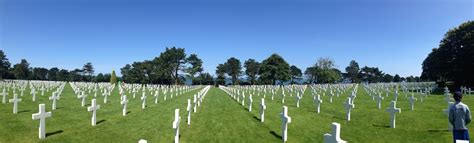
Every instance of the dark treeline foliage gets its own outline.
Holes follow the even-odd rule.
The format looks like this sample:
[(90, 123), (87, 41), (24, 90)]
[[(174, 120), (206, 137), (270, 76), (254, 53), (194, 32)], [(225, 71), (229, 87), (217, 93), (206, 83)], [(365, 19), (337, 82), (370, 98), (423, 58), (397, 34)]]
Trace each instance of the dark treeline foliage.
[(474, 86), (474, 21), (469, 21), (462, 24), (458, 27), (450, 30), (446, 33), (440, 43), (438, 48), (431, 49), (432, 51), (422, 63), (422, 67), (423, 71), (421, 77), (424, 80), (429, 80), (436, 81), (442, 83), (450, 81), (454, 82), (454, 86), (458, 87), (461, 86)]
[[(261, 62), (261, 63), (253, 59), (249, 59), (244, 62), (245, 76), (247, 77), (246, 82), (239, 80), (241, 76), (242, 70), (239, 60), (233, 57), (229, 58), (226, 63), (220, 64), (216, 67), (216, 84), (252, 84), (250, 85), (259, 84), (295, 84), (302, 83), (306, 84), (325, 83), (354, 82), (352, 83), (368, 82), (366, 83), (387, 82), (399, 82), (403, 81), (412, 82), (417, 82), (421, 81), (419, 77), (414, 77), (412, 76), (404, 78), (401, 77), (397, 74), (393, 76), (382, 72), (379, 68), (365, 66), (360, 68), (358, 63), (353, 59), (345, 69), (347, 71), (343, 73), (335, 67), (335, 62), (329, 58), (319, 58), (314, 65), (309, 67), (302, 73), (301, 69), (293, 65), (291, 66), (280, 56), (277, 54), (272, 54), (271, 56)], [(230, 80), (230, 83), (226, 83), (227, 76)]]
[(75, 69), (70, 71), (65, 69), (61, 69), (54, 67), (49, 69), (41, 67), (30, 67), (30, 65), (26, 59), (21, 59), (20, 63), (16, 64), (12, 66), (8, 60), (5, 53), (0, 49), (0, 61), (1, 59), (0, 68), (0, 75), (1, 75), (0, 79), (11, 79), (34, 80), (39, 80), (62, 81), (81, 81), (104, 82), (110, 82), (111, 74), (106, 74), (100, 73), (96, 76), (94, 76), (94, 69), (92, 63), (86, 63), (82, 69)]
[(134, 62), (134, 63), (125, 65), (125, 67), (121, 68), (121, 72), (123, 81), (129, 83), (139, 83), (146, 84), (150, 83), (155, 84), (185, 84), (186, 78), (190, 78), (193, 84), (214, 84), (214, 81), (210, 82), (210, 79), (214, 79), (211, 75), (207, 73), (203, 73), (202, 60), (197, 57), (194, 53), (187, 57), (184, 48), (180, 48), (172, 47), (173, 48), (168, 48), (157, 57), (152, 60), (146, 60), (142, 62)]

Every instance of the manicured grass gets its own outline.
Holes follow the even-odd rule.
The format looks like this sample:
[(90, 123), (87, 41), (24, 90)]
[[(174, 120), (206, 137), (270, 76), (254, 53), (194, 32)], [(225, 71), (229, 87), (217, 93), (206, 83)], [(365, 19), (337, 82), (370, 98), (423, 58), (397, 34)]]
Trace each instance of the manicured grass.
[[(91, 112), (87, 112), (86, 107), (81, 107), (80, 102), (73, 93), (71, 87), (67, 84), (58, 103), (58, 109), (53, 112), (52, 118), (47, 118), (46, 124), (47, 138), (40, 142), (136, 142), (142, 138), (152, 142), (172, 142), (174, 134), (172, 123), (174, 119), (174, 109), (179, 108), (182, 120), (180, 126), (180, 142), (281, 142), (281, 122), (280, 113), (283, 105), (288, 106), (292, 121), (289, 125), (288, 136), (288, 142), (322, 142), (324, 133), (331, 132), (330, 123), (335, 122), (340, 123), (342, 131), (341, 138), (351, 142), (452, 142), (451, 133), (447, 131), (447, 118), (442, 111), (447, 106), (442, 95), (431, 95), (422, 102), (416, 102), (415, 110), (411, 112), (408, 100), (402, 92), (396, 106), (403, 109), (401, 114), (397, 114), (397, 128), (393, 129), (389, 128), (389, 114), (385, 111), (389, 104), (391, 97), (385, 99), (382, 104), (383, 108), (378, 110), (376, 102), (371, 99), (360, 86), (355, 102), (356, 106), (352, 111), (351, 121), (346, 121), (343, 103), (350, 93), (346, 92), (339, 97), (333, 97), (333, 103), (329, 103), (327, 96), (322, 98), (321, 113), (317, 114), (309, 90), (307, 90), (300, 104), (300, 108), (296, 108), (295, 97), (286, 96), (285, 104), (281, 104), (281, 96), (277, 95), (272, 102), (270, 95), (266, 96), (265, 122), (261, 123), (259, 119), (260, 100), (263, 96), (253, 96), (253, 112), (247, 112), (247, 98), (244, 107), (235, 101), (223, 91), (214, 87), (209, 90), (197, 112), (192, 114), (191, 125), (186, 125), (187, 117), (186, 107), (188, 101), (200, 88), (165, 101), (161, 96), (159, 104), (154, 104), (152, 96), (148, 96), (146, 109), (142, 110), (138, 94), (135, 99), (128, 95), (130, 102), (128, 106), (129, 113), (125, 118), (121, 114), (121, 107), (116, 87), (108, 103), (104, 105), (102, 96), (98, 96), (97, 100), (101, 107), (97, 114), (97, 121), (101, 121), (95, 128), (90, 125)], [(52, 94), (46, 92), (44, 96), (39, 95), (36, 102), (32, 103), (28, 88), (22, 97), (23, 101), (19, 103), (19, 114), (12, 114), (12, 103), (0, 104), (0, 142), (39, 142), (38, 135), (38, 120), (31, 120), (31, 114), (38, 112), (38, 104), (46, 103), (47, 111), (51, 111), (51, 102), (46, 98)], [(463, 102), (469, 106), (474, 105), (474, 97), (466, 96)], [(90, 104), (91, 96), (87, 96), (87, 103)], [(12, 98), (11, 92), (8, 98)]]

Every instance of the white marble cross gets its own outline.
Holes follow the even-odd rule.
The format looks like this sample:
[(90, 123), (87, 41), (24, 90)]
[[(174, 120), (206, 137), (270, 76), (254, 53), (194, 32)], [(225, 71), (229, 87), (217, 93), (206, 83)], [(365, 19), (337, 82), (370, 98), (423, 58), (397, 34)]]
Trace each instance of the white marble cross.
[(96, 113), (99, 108), (100, 110), (100, 105), (97, 105), (96, 100), (97, 99), (92, 99), (91, 104), (91, 106), (87, 108), (87, 111), (92, 112), (92, 116), (91, 121), (92, 126), (95, 126), (96, 124)]
[(107, 101), (107, 97), (110, 95), (106, 93), (102, 96), (104, 96), (104, 103), (107, 103), (108, 99)]
[(356, 97), (356, 92), (354, 91), (352, 91), (351, 96), (349, 96), (351, 99), (351, 105), (352, 103), (354, 107), (352, 108), (355, 108), (355, 104), (354, 103), (355, 99), (357, 96)]
[(329, 97), (329, 103), (332, 103), (333, 99), (333, 94), (332, 93), (328, 95)]
[(55, 110), (56, 109), (56, 105), (57, 101), (60, 97), (58, 96), (56, 92), (53, 92), (51, 97), (49, 97), (49, 100), (52, 100), (52, 110)]
[(416, 100), (417, 102), (417, 98), (414, 98), (414, 97), (413, 93), (412, 95), (409, 99), (409, 101), (411, 105), (411, 110), (414, 110), (414, 105)]
[(286, 96), (284, 92), (282, 90), (282, 99), (281, 103), (285, 103), (285, 98)]
[(40, 120), (39, 129), (39, 134), (38, 134), (40, 139), (44, 139), (46, 134), (45, 127), (45, 118), (50, 117), (51, 117), (52, 113), (50, 112), (46, 112), (45, 109), (45, 104), (39, 104), (39, 112), (34, 114), (32, 114), (32, 119), (34, 120), (38, 120), (38, 119)]
[(241, 105), (244, 106), (245, 104), (245, 96), (246, 98), (245, 94), (242, 94), (242, 96)]
[(315, 101), (317, 113), (320, 113), (320, 106), (322, 102), (323, 104), (323, 101), (321, 99), (319, 94), (318, 94), (313, 97), (314, 99), (314, 103)]
[(154, 95), (154, 100), (156, 105), (158, 103), (159, 93), (157, 90)]
[(352, 104), (350, 96), (349, 98), (348, 96), (347, 101), (348, 102), (344, 103), (346, 112), (346, 117), (347, 121), (350, 121), (350, 117), (351, 109), (354, 108), (354, 104)]
[(127, 112), (127, 106), (128, 100), (126, 95), (124, 95), (123, 94), (122, 99), (120, 103), (121, 104), (123, 108), (122, 111), (122, 115), (125, 116), (126, 116)]
[(196, 107), (197, 102), (197, 95), (195, 94), (194, 93), (193, 104), (194, 102), (193, 106), (194, 104), (193, 108), (193, 112), (196, 112), (197, 108), (196, 110), (197, 106)]
[(32, 88), (30, 94), (32, 94), (32, 101), (36, 101), (36, 92), (34, 88)]
[(6, 102), (6, 95), (7, 97), (8, 93), (7, 94), (4, 87), (3, 90), (1, 94), (0, 94), (2, 97), (2, 104), (5, 104)]
[(179, 143), (179, 126), (181, 119), (181, 117), (179, 115), (179, 109), (175, 109), (175, 120), (173, 122), (173, 126), (172, 124), (174, 131), (175, 129), (175, 134), (174, 141), (175, 143)]
[(146, 97), (145, 92), (143, 92), (143, 94), (141, 98), (140, 98), (142, 101), (142, 109), (145, 109), (146, 104), (146, 100), (147, 96)]
[(82, 93), (80, 97), (81, 99), (81, 106), (84, 107), (85, 105), (85, 103), (87, 95), (83, 92)]
[(248, 111), (251, 112), (252, 110), (252, 102), (253, 104), (252, 94), (250, 94), (249, 97), (248, 101), (249, 99), (248, 103), (249, 101), (248, 105), (249, 103), (248, 107)]
[(16, 95), (15, 93), (13, 99), (10, 99), (9, 102), (12, 103), (13, 103), (13, 114), (17, 114), (18, 112), (18, 102), (21, 102), (22, 100), (22, 99), (17, 97), (17, 93)]
[(264, 115), (266, 107), (264, 98), (261, 98), (261, 102), (260, 107), (261, 111), (260, 109), (260, 116), (261, 122), (264, 122), (264, 118), (265, 116)]
[(390, 117), (391, 121), (390, 126), (391, 128), (395, 128), (396, 113), (400, 113), (401, 111), (401, 109), (400, 108), (396, 108), (396, 101), (392, 101), (390, 106), (389, 109), (388, 107), (386, 111), (390, 113)]
[(281, 113), (282, 125), (282, 138), (283, 142), (286, 142), (288, 137), (287, 136), (288, 123), (291, 123), (291, 118), (292, 117), (288, 116), (288, 108), (287, 106), (283, 106), (283, 112)]
[(342, 140), (340, 137), (340, 125), (341, 124), (334, 122), (331, 124), (332, 130), (331, 134), (328, 133), (324, 134), (324, 143), (346, 143), (346, 141)]
[(299, 108), (300, 102), (300, 101), (302, 98), (298, 93), (295, 97), (297, 102), (296, 104), (297, 108)]
[(376, 96), (378, 108), (381, 109), (381, 106), (382, 100), (385, 98), (381, 96), (381, 94), (377, 95), (379, 96)]
[(188, 117), (187, 124), (190, 125), (191, 121), (191, 114), (192, 110), (191, 99), (188, 99), (188, 104), (186, 110), (187, 108), (188, 113)]
[(399, 93), (398, 95), (398, 90), (395, 90), (394, 97), (394, 101), (397, 101), (398, 97)]

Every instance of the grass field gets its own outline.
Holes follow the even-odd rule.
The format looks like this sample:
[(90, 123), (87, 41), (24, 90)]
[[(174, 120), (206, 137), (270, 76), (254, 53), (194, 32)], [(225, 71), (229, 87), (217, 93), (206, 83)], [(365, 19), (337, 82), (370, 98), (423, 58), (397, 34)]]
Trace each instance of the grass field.
[[(246, 106), (242, 106), (220, 89), (213, 87), (208, 92), (197, 112), (192, 114), (192, 122), (190, 126), (186, 125), (187, 116), (186, 107), (188, 99), (192, 99), (192, 95), (196, 93), (201, 89), (197, 89), (182, 95), (154, 104), (152, 96), (147, 97), (147, 108), (142, 111), (139, 96), (134, 99), (129, 96), (130, 102), (127, 107), (130, 112), (126, 117), (122, 116), (117, 87), (109, 99), (109, 103), (104, 104), (102, 95), (97, 97), (98, 102), (102, 107), (97, 113), (97, 119), (99, 123), (95, 128), (90, 125), (91, 114), (86, 107), (81, 107), (80, 100), (76, 98), (70, 86), (66, 85), (60, 100), (58, 101), (57, 110), (53, 111), (51, 118), (47, 118), (46, 123), (47, 138), (43, 140), (38, 140), (38, 120), (31, 120), (31, 114), (38, 112), (38, 103), (46, 103), (47, 111), (51, 111), (51, 101), (47, 100), (51, 93), (47, 93), (43, 96), (39, 95), (36, 102), (31, 101), (28, 88), (19, 104), (19, 114), (12, 114), (12, 103), (0, 104), (0, 142), (102, 142), (136, 142), (140, 139), (145, 139), (151, 142), (172, 142), (174, 134), (172, 123), (174, 119), (174, 109), (179, 108), (182, 120), (180, 126), (180, 142), (281, 142), (281, 121), (279, 113), (281, 112), (281, 96), (276, 96), (273, 102), (267, 94), (266, 100), (265, 122), (261, 123), (259, 119), (259, 108), (260, 100), (263, 96), (254, 96), (253, 111), (248, 113)], [(401, 114), (397, 114), (397, 128), (393, 129), (389, 128), (389, 114), (385, 110), (389, 105), (391, 98), (383, 100), (382, 109), (378, 109), (376, 104), (360, 86), (352, 113), (350, 122), (346, 121), (342, 103), (350, 93), (346, 92), (338, 98), (333, 98), (333, 103), (328, 103), (328, 97), (322, 97), (321, 113), (317, 114), (309, 90), (307, 90), (300, 104), (300, 108), (296, 108), (295, 98), (287, 96), (284, 105), (289, 106), (289, 114), (292, 118), (288, 132), (288, 142), (323, 142), (323, 134), (331, 131), (330, 123), (335, 122), (341, 123), (341, 138), (350, 142), (452, 142), (452, 135), (447, 129), (447, 118), (442, 111), (447, 106), (441, 95), (431, 95), (422, 102), (417, 101), (414, 112), (410, 110), (408, 101), (403, 94), (399, 96), (397, 107), (402, 108)], [(474, 97), (466, 96), (463, 102), (470, 106), (474, 106)], [(88, 96), (87, 104), (91, 103), (92, 96)], [(12, 98), (11, 92), (8, 99)]]

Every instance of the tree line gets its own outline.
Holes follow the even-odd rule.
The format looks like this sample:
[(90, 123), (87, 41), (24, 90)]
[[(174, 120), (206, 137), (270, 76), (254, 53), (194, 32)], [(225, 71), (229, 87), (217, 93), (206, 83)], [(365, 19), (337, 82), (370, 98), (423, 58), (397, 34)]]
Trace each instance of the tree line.
[[(72, 81), (111, 82), (115, 83), (119, 80), (127, 83), (156, 84), (204, 84), (208, 85), (217, 84), (223, 85), (228, 84), (241, 84), (245, 85), (264, 84), (304, 84), (327, 83), (352, 82), (354, 83), (365, 82), (371, 83), (376, 82), (395, 82), (406, 81), (411, 82), (420, 81), (420, 78), (411, 76), (404, 78), (397, 75), (393, 76), (382, 72), (379, 68), (365, 66), (360, 68), (358, 63), (352, 60), (346, 68), (344, 73), (335, 67), (335, 62), (330, 58), (319, 58), (312, 66), (308, 67), (303, 71), (295, 65), (288, 64), (284, 58), (277, 54), (272, 54), (267, 58), (260, 62), (253, 59), (245, 60), (242, 65), (240, 60), (234, 57), (229, 58), (225, 63), (217, 65), (215, 73), (216, 77), (204, 71), (202, 66), (203, 62), (196, 54), (187, 55), (184, 48), (171, 47), (173, 48), (167, 48), (157, 57), (151, 60), (146, 60), (139, 62), (134, 62), (131, 64), (127, 64), (120, 70), (122, 77), (116, 77), (115, 72), (109, 73), (100, 73), (96, 75), (92, 63), (86, 63), (81, 69), (77, 68), (73, 70), (60, 69), (55, 67), (49, 69), (40, 67), (30, 67), (28, 62), (24, 59), (19, 63), (12, 66), (3, 51), (0, 50), (1, 65), (0, 70), (1, 79), (47, 80), (58, 81)], [(230, 82), (225, 81), (230, 80)]]
[(0, 79), (10, 79), (33, 80), (39, 80), (62, 81), (78, 81), (101, 82), (110, 82), (115, 83), (117, 82), (117, 78), (114, 71), (111, 73), (104, 73), (106, 74), (100, 73), (94, 76), (94, 68), (91, 62), (87, 63), (81, 68), (77, 68), (73, 70), (60, 69), (55, 67), (49, 69), (41, 67), (30, 67), (30, 63), (25, 59), (21, 59), (20, 63), (18, 63), (12, 66), (3, 50), (0, 50)]
[[(330, 58), (320, 58), (311, 66), (306, 68), (304, 72), (299, 68), (297, 66), (288, 64), (279, 54), (272, 54), (272, 55), (260, 62), (259, 62), (254, 59), (249, 59), (243, 62), (243, 67), (240, 60), (234, 57), (229, 58), (227, 61), (221, 64), (217, 65), (215, 73), (216, 73), (216, 84), (224, 85), (225, 84), (242, 84), (246, 85), (263, 84), (305, 84), (349, 82), (356, 83), (365, 82), (369, 83), (380, 82), (399, 82), (403, 81), (414, 82), (418, 82), (422, 80), (418, 77), (409, 76), (405, 78), (401, 77), (397, 74), (393, 76), (383, 72), (378, 68), (365, 66), (360, 68), (358, 63), (353, 59), (345, 69), (345, 74), (336, 68), (334, 60)], [(230, 82), (226, 82), (226, 79), (230, 79)], [(246, 75), (246, 78), (240, 78)]]

